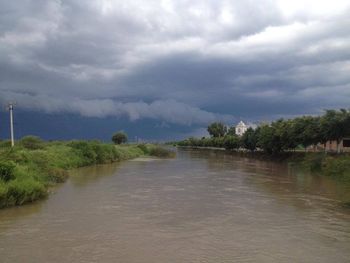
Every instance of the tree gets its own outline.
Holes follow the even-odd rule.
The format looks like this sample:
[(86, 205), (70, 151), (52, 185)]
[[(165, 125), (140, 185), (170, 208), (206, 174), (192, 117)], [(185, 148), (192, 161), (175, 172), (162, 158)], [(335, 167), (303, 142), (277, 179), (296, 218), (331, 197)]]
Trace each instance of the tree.
[(244, 133), (240, 139), (241, 143), (241, 146), (246, 149), (252, 151), (256, 150), (258, 138), (257, 137), (257, 133), (253, 128), (249, 127), (245, 133)]
[(315, 148), (315, 147), (318, 143), (323, 142), (322, 137), (322, 135), (320, 131), (320, 118), (318, 117), (304, 117), (305, 123), (305, 127), (303, 133), (303, 137), (302, 144), (306, 147), (312, 145), (314, 145), (314, 150)]
[(236, 149), (240, 148), (239, 147), (239, 138), (236, 136), (225, 136), (224, 141), (224, 145), (225, 149), (231, 150)]
[(329, 140), (335, 140), (337, 144), (337, 152), (339, 152), (339, 145), (341, 140), (346, 136), (349, 131), (349, 117), (350, 113), (348, 110), (342, 109), (338, 111), (336, 110), (327, 110), (324, 116), (322, 116), (321, 121), (321, 131), (324, 137), (324, 139)]
[(269, 125), (265, 124), (259, 127), (258, 141), (257, 143), (258, 145), (263, 151), (271, 154), (273, 151), (272, 143), (273, 137), (273, 128)]
[(319, 122), (319, 118), (318, 117), (306, 116), (302, 116), (304, 117), (299, 117), (292, 120), (291, 121), (292, 124), (290, 128), (291, 130), (290, 138), (291, 136), (291, 141), (294, 141), (295, 147), (299, 145), (302, 145), (305, 149), (305, 151), (307, 147), (311, 145), (315, 145), (320, 142)]
[(121, 144), (127, 142), (128, 138), (126, 133), (123, 131), (119, 131), (115, 133), (112, 137), (112, 141), (116, 144)]
[(224, 137), (227, 132), (227, 128), (223, 123), (219, 122), (215, 122), (215, 123), (210, 124), (207, 129), (207, 130), (210, 135), (211, 136), (216, 138), (217, 137)]
[(288, 120), (280, 119), (271, 124), (274, 130), (273, 129), (274, 137), (274, 143), (273, 147), (275, 152), (283, 151), (295, 148), (297, 144), (296, 144), (294, 135), (292, 131), (293, 124), (292, 120)]
[(228, 130), (226, 135), (233, 136), (237, 135), (236, 134), (236, 132), (235, 127), (230, 127)]
[(345, 137), (350, 136), (350, 110), (342, 109), (338, 110), (327, 110), (323, 116), (314, 117), (312, 116), (305, 116), (287, 120), (281, 119), (275, 121), (270, 124), (264, 124), (258, 127), (254, 130), (250, 128), (246, 132), (242, 137), (238, 138), (235, 134), (234, 126), (227, 131), (227, 127), (223, 124), (219, 122), (215, 122), (208, 126), (208, 131), (212, 138), (203, 138), (200, 140), (189, 140), (182, 142), (185, 144), (203, 146), (207, 146), (224, 147), (228, 149), (233, 149), (241, 147), (253, 151), (258, 148), (267, 153), (273, 154), (277, 154), (284, 151), (294, 150), (297, 146), (302, 145), (306, 150), (308, 146), (314, 145), (314, 150), (319, 142), (324, 144), (328, 141), (337, 141), (337, 152), (340, 152), (339, 144)]
[(284, 149), (284, 145), (282, 140), (281, 137), (281, 131), (279, 130), (281, 125), (283, 121), (279, 120), (280, 121), (274, 122), (270, 125), (265, 124), (265, 125), (260, 126), (257, 145), (265, 152), (272, 154), (280, 153)]

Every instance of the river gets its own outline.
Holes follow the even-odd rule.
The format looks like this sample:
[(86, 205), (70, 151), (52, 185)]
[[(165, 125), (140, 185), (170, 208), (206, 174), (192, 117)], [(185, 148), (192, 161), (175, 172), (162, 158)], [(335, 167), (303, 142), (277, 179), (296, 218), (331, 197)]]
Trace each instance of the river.
[(350, 187), (323, 177), (307, 174), (282, 164), (238, 157), (223, 152), (191, 150), (178, 150), (177, 157), (173, 159), (138, 159), (113, 164), (82, 168), (72, 171), (70, 180), (54, 189), (48, 199), (24, 206), (0, 210), (0, 262), (144, 262), (148, 263), (167, 262), (316, 262), (350, 262), (350, 209), (342, 207), (341, 202), (350, 200)]

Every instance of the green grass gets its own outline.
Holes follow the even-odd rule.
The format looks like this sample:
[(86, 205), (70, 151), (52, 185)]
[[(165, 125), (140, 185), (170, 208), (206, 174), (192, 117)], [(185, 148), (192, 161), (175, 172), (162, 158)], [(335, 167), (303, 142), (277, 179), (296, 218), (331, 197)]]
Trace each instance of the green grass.
[(148, 149), (148, 151), (149, 155), (154, 156), (161, 158), (171, 158), (175, 156), (175, 153), (167, 149), (157, 145), (150, 145)]
[(150, 155), (162, 157), (170, 157), (175, 154), (161, 147), (148, 144), (136, 145), (117, 145), (103, 143), (96, 141), (44, 142), (40, 138), (32, 136), (27, 136), (17, 143), (15, 147), (11, 148), (7, 141), (0, 143), (0, 208), (23, 204), (43, 198), (47, 195), (49, 187), (65, 181), (68, 177), (68, 170), (84, 166), (109, 163), (124, 160), (130, 159), (145, 155)]
[(323, 167), (322, 169), (324, 174), (340, 180), (350, 182), (350, 157), (349, 155), (345, 155), (343, 156), (336, 157), (332, 156), (327, 156), (324, 161), (323, 163)]
[(350, 182), (350, 154), (337, 154), (313, 153), (307, 152), (309, 153), (296, 153), (291, 155), (287, 160), (288, 162), (293, 163), (301, 164), (303, 168), (308, 170), (311, 172), (316, 173), (322, 175), (331, 177), (337, 180)]

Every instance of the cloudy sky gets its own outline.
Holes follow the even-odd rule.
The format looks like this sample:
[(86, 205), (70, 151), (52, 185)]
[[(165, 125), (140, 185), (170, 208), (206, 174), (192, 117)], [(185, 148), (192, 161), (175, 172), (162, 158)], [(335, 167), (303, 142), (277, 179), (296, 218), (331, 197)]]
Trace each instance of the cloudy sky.
[[(221, 0), (146, 0), (88, 0), (0, 0), (0, 103), (4, 105), (9, 100), (17, 101), (17, 108), (26, 119), (44, 115), (52, 116), (40, 126), (52, 126), (56, 119), (65, 116), (74, 116), (85, 123), (104, 120), (117, 129), (122, 122), (126, 129), (136, 136), (138, 130), (148, 125), (148, 133), (141, 135), (146, 138), (162, 138), (161, 134), (153, 137), (151, 128), (163, 130), (164, 138), (169, 138), (170, 130), (179, 129), (179, 135), (199, 134), (208, 123), (218, 120), (233, 124), (241, 119), (251, 122), (307, 114), (318, 114), (327, 108), (350, 107), (350, 0), (233, 0), (229, 1)], [(30, 120), (21, 130), (30, 130)]]

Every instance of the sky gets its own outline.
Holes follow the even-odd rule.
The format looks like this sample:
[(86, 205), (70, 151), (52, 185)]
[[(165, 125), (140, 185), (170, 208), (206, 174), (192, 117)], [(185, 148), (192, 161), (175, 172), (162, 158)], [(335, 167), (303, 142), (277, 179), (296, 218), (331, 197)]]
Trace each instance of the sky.
[(308, 114), (317, 115), (325, 109), (350, 108), (350, 1), (346, 0), (230, 0), (173, 0), (127, 0), (26, 0), (16, 1), (0, 0), (0, 102), (2, 106), (0, 114), (0, 137), (8, 137), (7, 116), (4, 107), (8, 101), (16, 101), (15, 123), (22, 134), (34, 133), (48, 139), (90, 138), (87, 131), (94, 129), (98, 132), (91, 132), (96, 138), (107, 139), (109, 130), (124, 129), (133, 136), (151, 140), (164, 140), (206, 135), (205, 127), (211, 122), (221, 121), (231, 126), (242, 120), (253, 123)]

